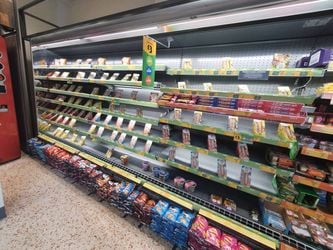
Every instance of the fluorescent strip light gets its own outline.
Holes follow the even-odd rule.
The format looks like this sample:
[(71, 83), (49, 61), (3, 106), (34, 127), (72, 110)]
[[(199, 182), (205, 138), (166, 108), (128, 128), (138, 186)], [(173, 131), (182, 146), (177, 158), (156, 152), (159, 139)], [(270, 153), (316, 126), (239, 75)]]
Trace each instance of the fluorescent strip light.
[(57, 42), (44, 44), (39, 45), (42, 47), (46, 47), (62, 45), (70, 43), (74, 43), (79, 41), (82, 39), (71, 39), (73, 40), (69, 40)]
[(93, 40), (101, 38), (105, 38), (109, 37), (116, 36), (124, 34), (140, 32), (145, 31), (157, 30), (159, 28), (156, 26), (151, 27), (143, 28), (131, 30), (119, 32), (111, 33), (95, 36), (86, 37), (83, 39), (91, 39)]
[(166, 32), (191, 29), (217, 26), (232, 23), (236, 23), (242, 21), (244, 22), (254, 20), (260, 20), (265, 19), (270, 17), (275, 18), (283, 16), (290, 14), (295, 15), (293, 14), (307, 13), (313, 11), (316, 6), (318, 10), (323, 7), (327, 9), (328, 7), (332, 8), (332, 0), (313, 0), (315, 1), (304, 2), (300, 2), (293, 4), (284, 4), (279, 6), (265, 7), (257, 9), (245, 11), (240, 11), (228, 14), (222, 14), (210, 17), (200, 18), (189, 20), (185, 20), (177, 22), (169, 23), (163, 26), (164, 31)]
[(105, 34), (96, 36), (85, 37), (80, 39), (75, 39), (57, 42), (52, 43), (42, 44), (35, 46), (32, 47), (32, 51), (38, 50), (41, 49), (53, 48), (78, 44), (83, 44), (93, 42), (110, 40), (113, 39), (126, 38), (134, 36), (140, 36), (144, 35), (151, 34), (152, 31), (160, 31), (159, 27), (155, 26), (151, 26), (153, 27), (149, 27), (143, 28), (130, 30), (112, 33)]

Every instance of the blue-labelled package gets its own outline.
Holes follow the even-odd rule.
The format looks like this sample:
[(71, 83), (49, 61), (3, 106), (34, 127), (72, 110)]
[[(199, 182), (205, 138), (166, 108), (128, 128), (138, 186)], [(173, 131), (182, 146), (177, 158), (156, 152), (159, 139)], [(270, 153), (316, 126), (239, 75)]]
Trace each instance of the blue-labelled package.
[(178, 229), (180, 228), (175, 228), (175, 230), (174, 230), (177, 237), (180, 238), (186, 238), (188, 234), (188, 231), (180, 230)]
[(175, 222), (176, 222), (176, 221), (178, 217), (181, 212), (181, 209), (178, 207), (170, 207), (166, 213), (165, 212), (164, 218), (165, 218), (170, 221)]
[(116, 186), (115, 191), (116, 193), (120, 193), (124, 190), (127, 185), (128, 184), (124, 181), (123, 181), (118, 185)]
[(194, 218), (194, 214), (184, 211), (178, 216), (176, 223), (177, 221), (177, 226), (188, 228), (190, 227), (191, 222), (193, 219)]
[(152, 208), (153, 215), (154, 217), (154, 213), (155, 213), (160, 216), (162, 217), (165, 214), (169, 207), (169, 203), (165, 201), (161, 200), (154, 206), (153, 210)]
[(32, 138), (27, 141), (27, 147), (29, 155), (34, 156), (38, 155), (37, 154), (35, 146), (39, 144), (39, 145), (43, 145), (45, 143), (43, 143), (36, 138)]
[(136, 190), (135, 190), (128, 196), (127, 200), (129, 201), (133, 201), (137, 198), (140, 193), (140, 191)]
[(212, 106), (216, 107), (217, 105), (218, 107), (219, 102), (219, 98), (218, 97), (214, 97), (212, 100)]
[(133, 183), (127, 183), (127, 185), (121, 190), (121, 194), (127, 197), (134, 189), (135, 188), (135, 184)]
[(35, 145), (36, 150), (38, 158), (44, 162), (47, 162), (47, 159), (45, 153), (44, 155), (44, 150), (45, 150), (52, 145), (48, 144), (45, 145), (43, 144), (38, 145), (39, 144)]

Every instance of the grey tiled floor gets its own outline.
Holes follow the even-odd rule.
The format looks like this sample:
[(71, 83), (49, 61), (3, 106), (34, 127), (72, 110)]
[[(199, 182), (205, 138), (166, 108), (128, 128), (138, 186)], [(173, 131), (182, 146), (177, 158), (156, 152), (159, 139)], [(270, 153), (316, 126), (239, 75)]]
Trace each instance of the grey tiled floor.
[(0, 220), (0, 250), (15, 249), (113, 249), (171, 249), (170, 245), (160, 238), (154, 235), (146, 228), (140, 229), (136, 228), (137, 221), (129, 217), (123, 219), (117, 209), (110, 207), (106, 204), (97, 202), (96, 198), (86, 195), (86, 191), (78, 186), (71, 184), (69, 180), (64, 179), (38, 161), (24, 155), (20, 159), (0, 166), (0, 180), (3, 190), (7, 215), (5, 219)]

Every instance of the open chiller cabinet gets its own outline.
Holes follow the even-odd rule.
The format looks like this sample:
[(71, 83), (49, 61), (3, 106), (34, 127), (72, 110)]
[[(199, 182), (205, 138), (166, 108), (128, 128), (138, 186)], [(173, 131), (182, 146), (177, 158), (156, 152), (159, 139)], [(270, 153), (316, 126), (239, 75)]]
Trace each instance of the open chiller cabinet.
[[(297, 174), (293, 166), (281, 167), (272, 165), (266, 151), (279, 152), (291, 161), (316, 161), (315, 156), (303, 154), (302, 145), (295, 139), (282, 139), (278, 134), (279, 123), (290, 123), (301, 133), (310, 133), (309, 117), (314, 110), (311, 105), (319, 97), (315, 91), (324, 83), (332, 80), (332, 75), (324, 68), (296, 68), (296, 61), (305, 54), (309, 54), (313, 48), (333, 48), (333, 32), (328, 28), (332, 20), (327, 21), (322, 30), (308, 29), (304, 25), (315, 18), (324, 19), (329, 17), (328, 13), (319, 11), (313, 14), (294, 16), (286, 20), (277, 18), (230, 25), (209, 25), (205, 27), (179, 28), (174, 31), (163, 32), (158, 27), (136, 27), (137, 34), (129, 36), (103, 31), (111, 35), (90, 35), (85, 38), (82, 33), (73, 32), (73, 38), (81, 36), (78, 43), (68, 41), (49, 43), (42, 42), (43, 36), (32, 38), (34, 81), (40, 139), (50, 138), (92, 156), (117, 165), (121, 170), (145, 180), (145, 186), (156, 185), (155, 192), (161, 194), (167, 190), (181, 205), (190, 207), (209, 219), (221, 224), (229, 231), (240, 237), (250, 237), (255, 243), (253, 247), (277, 249), (285, 243), (300, 249), (315, 249), (318, 245), (263, 224), (262, 215), (257, 219), (252, 214), (259, 214), (261, 201), (269, 201), (276, 205), (311, 216), (330, 224), (333, 220), (329, 205), (317, 207), (320, 198), (313, 188), (329, 193), (333, 192), (333, 186), (325, 180), (320, 180)], [(150, 87), (142, 87), (143, 67), (143, 35), (149, 35), (148, 39), (157, 46), (156, 63), (151, 69), (156, 76)], [(296, 114), (274, 111), (261, 112), (251, 109), (224, 107), (226, 103), (239, 102), (260, 102), (270, 105), (278, 104), (302, 109)], [(275, 178), (280, 178), (309, 191), (296, 193), (293, 198), (281, 194), (281, 187)], [(273, 55), (277, 53), (288, 54), (288, 68), (272, 68)], [(236, 204), (236, 210), (214, 203), (210, 195), (217, 195)], [(265, 120), (265, 134), (260, 136), (253, 131), (253, 123), (255, 119)], [(235, 131), (228, 127), (230, 116), (237, 117), (238, 127)], [(293, 90), (291, 95), (281, 95), (277, 89), (282, 86)], [(186, 180), (187, 185), (182, 189), (176, 186), (176, 177)], [(248, 156), (244, 157), (238, 153), (240, 144), (248, 150)], [(50, 35), (46, 40), (50, 42), (60, 34)], [(249, 89), (247, 93), (241, 91), (242, 86)], [(165, 97), (177, 97), (175, 102)], [(310, 194), (312, 198), (303, 197)]]

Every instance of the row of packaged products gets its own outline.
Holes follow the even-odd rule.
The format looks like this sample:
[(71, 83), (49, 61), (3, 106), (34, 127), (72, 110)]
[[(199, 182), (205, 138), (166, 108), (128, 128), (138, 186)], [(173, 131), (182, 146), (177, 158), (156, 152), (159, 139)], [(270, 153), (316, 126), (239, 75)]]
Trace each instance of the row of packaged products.
[[(117, 72), (110, 75), (110, 73), (106, 72), (102, 73), (101, 75), (96, 72), (90, 72), (80, 71), (72, 73), (68, 71), (52, 71), (44, 75), (51, 79), (54, 78), (66, 78), (85, 79), (89, 79), (94, 80), (92, 79), (115, 81), (119, 80), (122, 81), (132, 81), (136, 82), (139, 81), (140, 75), (139, 73), (127, 73), (121, 76), (121, 74)], [(40, 75), (40, 71), (35, 71), (35, 76), (39, 76)]]
[[(193, 246), (189, 239), (191, 233), (191, 241), (195, 240), (208, 247), (211, 246), (221, 247), (217, 249), (251, 249), (250, 247), (240, 242), (234, 237), (230, 235), (226, 235), (222, 237), (221, 230), (217, 227), (209, 226), (206, 218), (198, 215), (195, 219), (195, 214), (172, 204), (170, 202), (153, 198), (147, 193), (138, 189), (137, 185), (131, 182), (115, 180), (113, 176), (106, 174), (101, 168), (77, 155), (73, 155), (58, 147), (46, 144), (34, 138), (28, 141), (28, 146), (30, 154), (37, 157), (43, 161), (80, 184), (87, 186), (90, 192), (95, 192), (101, 199), (106, 201), (117, 208), (124, 213), (131, 215), (138, 219), (141, 223), (147, 225), (155, 232), (179, 248), (204, 249), (200, 246)], [(199, 221), (204, 223), (203, 227), (198, 227)], [(232, 246), (229, 241), (232, 238)]]
[[(115, 89), (107, 87), (103, 92), (102, 88), (98, 87), (95, 87), (91, 90), (84, 90), (84, 87), (80, 85), (64, 84), (55, 83), (51, 88), (52, 89), (71, 92), (78, 93), (84, 93), (92, 95), (96, 95), (108, 97), (112, 96), (112, 97), (129, 99), (133, 100), (137, 100), (137, 98), (139, 91), (137, 90), (133, 90), (131, 91), (129, 96), (125, 96), (124, 94), (124, 90), (122, 89)], [(159, 97), (159, 92), (153, 91), (151, 91), (148, 100), (144, 100), (144, 101), (157, 102)], [(37, 87), (43, 87), (47, 88), (48, 86), (47, 84), (43, 84), (39, 82), (38, 81)]]
[(261, 203), (261, 209), (263, 216), (263, 220), (264, 224), (274, 227), (274, 228), (287, 234), (296, 235), (304, 239), (323, 245), (329, 249), (333, 249), (333, 234), (329, 228), (326, 224), (308, 216), (290, 210), (269, 202), (265, 201)]
[[(320, 48), (313, 51), (308, 55), (301, 57), (296, 63), (295, 67), (299, 68), (314, 67), (326, 67), (330, 60), (333, 60), (333, 55), (332, 50), (324, 48)], [(57, 66), (74, 65), (89, 65), (93, 64), (98, 65), (112, 65), (108, 63), (107, 58), (100, 57), (95, 60), (89, 58), (84, 60), (80, 59), (71, 62), (64, 58), (57, 58), (51, 63), (43, 59), (38, 61), (38, 65), (48, 65), (48, 64)], [(284, 69), (289, 66), (290, 62), (291, 55), (287, 53), (274, 53), (272, 56), (272, 61), (271, 65), (267, 65), (267, 69), (271, 66), (274, 69)], [(234, 69), (233, 63), (233, 57), (222, 57), (215, 60), (221, 64), (220, 69)], [(182, 68), (187, 70), (192, 69), (193, 62), (191, 58), (183, 58), (182, 61)], [(131, 65), (131, 57), (122, 57), (119, 64), (126, 65)]]
[[(267, 156), (268, 161), (272, 166), (291, 169), (292, 170), (296, 168), (301, 174), (305, 174), (310, 177), (319, 179), (323, 181), (325, 180), (327, 175), (325, 171), (320, 169), (313, 164), (304, 162), (291, 160), (288, 155), (281, 153), (270, 151), (268, 151)], [(41, 116), (42, 118), (50, 120), (60, 124), (71, 125), (71, 120), (67, 117), (62, 115), (44, 112)], [(252, 169), (246, 166), (242, 167), (240, 183), (247, 186), (251, 186), (251, 175)], [(238, 142), (237, 145), (237, 154), (240, 159), (249, 160), (250, 158), (248, 147), (246, 143)], [(219, 158), (218, 165), (218, 176), (226, 178), (227, 176), (227, 169), (225, 160)], [(212, 151), (217, 151), (216, 135), (208, 135), (208, 149)], [(194, 151), (191, 154), (191, 167), (194, 168), (199, 169), (199, 153)], [(117, 135), (120, 135), (117, 141), (118, 143), (122, 143), (126, 137), (126, 133), (120, 133), (116, 130), (112, 132), (110, 139), (114, 141), (116, 140)], [(100, 127), (97, 132), (97, 127), (94, 123), (89, 129), (89, 133), (95, 134), (101, 137), (105, 127)], [(183, 143), (188, 144), (190, 143), (190, 135), (188, 129), (183, 129)], [(169, 153), (168, 160), (175, 161), (176, 148), (171, 146)], [(143, 131), (143, 135), (149, 135), (152, 125), (150, 124), (146, 124)], [(124, 118), (118, 117), (115, 123), (117, 128), (121, 128)], [(101, 113), (97, 113), (95, 116), (91, 115), (92, 120), (100, 122)], [(129, 146), (134, 147), (137, 140), (137, 136), (132, 136)], [(152, 142), (148, 140), (145, 147), (145, 152), (149, 152)], [(135, 121), (130, 121), (128, 126), (132, 131)], [(109, 122), (113, 116), (107, 116), (105, 119)], [(163, 178), (166, 178), (167, 174), (162, 174)], [(169, 125), (163, 125), (163, 131), (165, 131), (165, 126)], [(245, 179), (241, 176), (247, 177)]]
[(172, 94), (164, 93), (161, 97), (159, 102), (162, 106), (164, 104), (175, 105), (179, 104), (188, 105), (197, 105), (211, 107), (216, 107), (235, 110), (253, 112), (287, 115), (301, 116), (301, 111), (305, 104), (296, 103), (261, 100), (255, 100), (239, 98), (220, 97), (202, 96), (198, 95), (182, 94)]
[[(90, 58), (84, 59), (86, 60), (81, 59), (77, 59), (74, 61), (69, 61), (65, 58), (57, 58), (50, 62), (49, 62), (44, 59), (39, 60), (37, 63), (37, 65), (42, 66), (40, 65), (60, 66), (78, 66), (97, 65), (106, 65), (107, 63), (107, 59), (102, 57), (100, 57), (96, 59), (96, 61)], [(121, 61), (120, 59), (120, 64), (125, 65), (130, 65), (131, 63), (131, 57), (122, 57)]]

